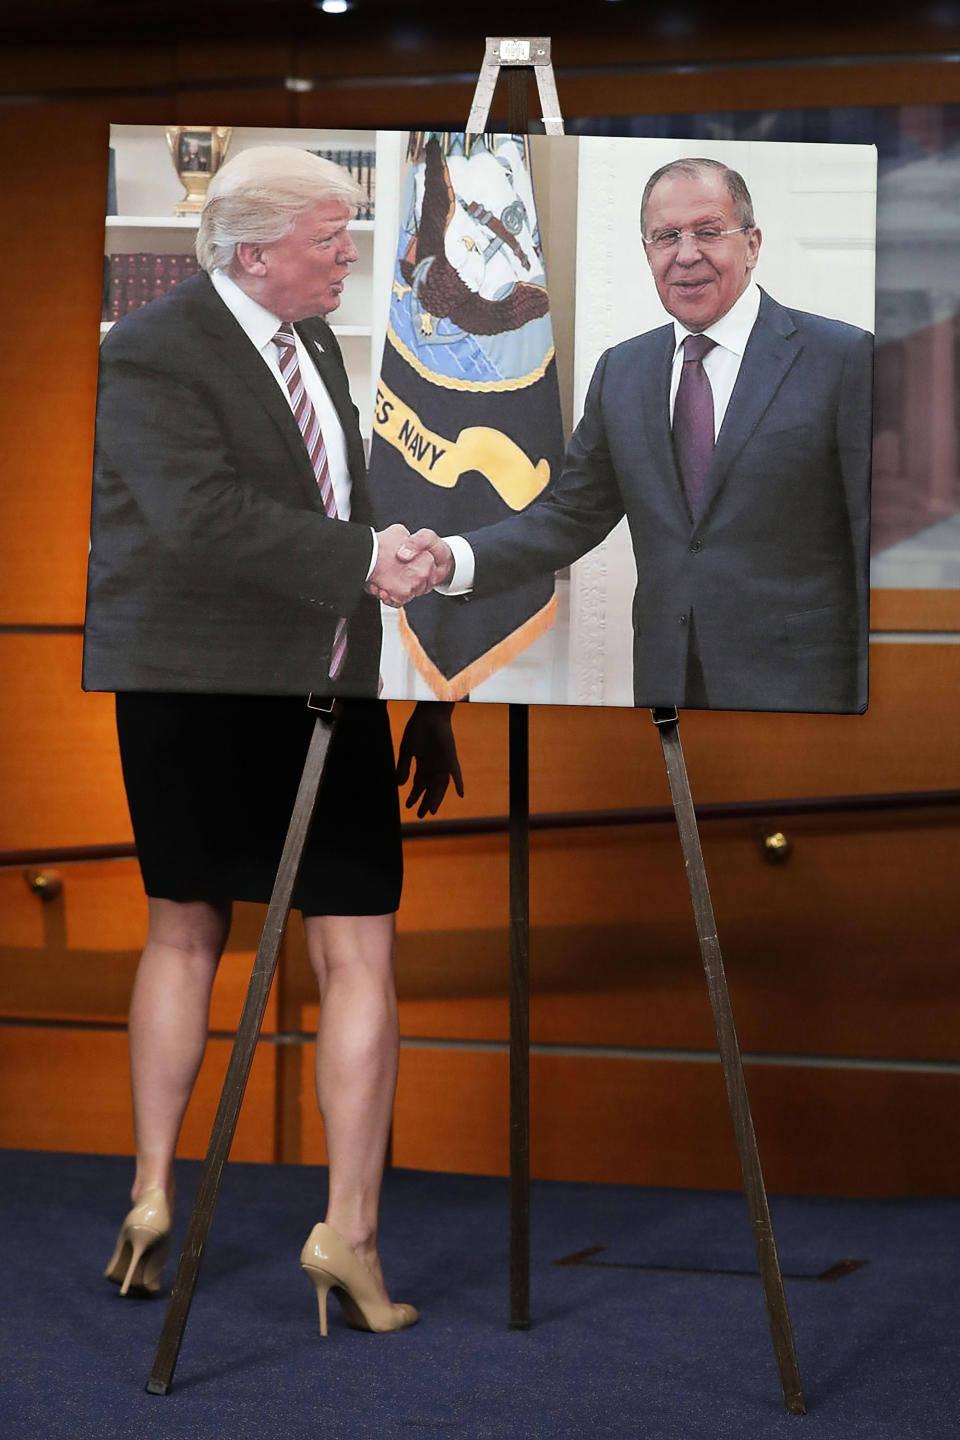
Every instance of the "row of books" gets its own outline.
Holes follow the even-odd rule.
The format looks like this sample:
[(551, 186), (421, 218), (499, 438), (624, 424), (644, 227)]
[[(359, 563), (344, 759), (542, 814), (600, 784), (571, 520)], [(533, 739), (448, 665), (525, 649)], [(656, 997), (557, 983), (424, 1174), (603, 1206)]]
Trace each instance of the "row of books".
[(164, 294), (183, 279), (198, 272), (199, 266), (196, 257), (190, 254), (160, 254), (138, 252), (134, 253), (114, 253), (105, 257), (102, 317), (104, 321), (115, 321)]
[(376, 153), (372, 150), (332, 149), (318, 149), (311, 152), (338, 165), (347, 170), (363, 191), (365, 197), (358, 207), (356, 218), (360, 220), (373, 220), (375, 216), (376, 166)]

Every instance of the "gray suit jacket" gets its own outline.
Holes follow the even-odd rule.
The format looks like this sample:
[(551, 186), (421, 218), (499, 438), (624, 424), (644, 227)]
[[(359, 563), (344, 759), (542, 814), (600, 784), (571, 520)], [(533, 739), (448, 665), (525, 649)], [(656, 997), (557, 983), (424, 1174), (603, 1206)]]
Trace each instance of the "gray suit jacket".
[(519, 516), (467, 535), (476, 557), (474, 595), (508, 588), (533, 572), (566, 566), (598, 543), (626, 514), (639, 575), (633, 607), (635, 704), (684, 705), (692, 630), (711, 708), (861, 712), (868, 702), (866, 677), (872, 336), (849, 325), (785, 308), (765, 293), (716, 445), (702, 509), (692, 515), (676, 467), (667, 414), (674, 332), (671, 324), (619, 344), (600, 358), (560, 476), (543, 496)]
[(322, 319), (299, 322), (346, 433), (352, 490), (351, 523), (327, 518), (300, 431), (279, 386), (203, 273), (116, 324), (101, 345), (83, 678), (85, 689), (307, 694), (330, 692), (329, 661), (338, 616), (349, 616), (348, 660), (335, 685), (340, 694), (376, 695), (380, 649), (379, 604), (362, 591), (372, 552), (362, 441), (337, 341)]

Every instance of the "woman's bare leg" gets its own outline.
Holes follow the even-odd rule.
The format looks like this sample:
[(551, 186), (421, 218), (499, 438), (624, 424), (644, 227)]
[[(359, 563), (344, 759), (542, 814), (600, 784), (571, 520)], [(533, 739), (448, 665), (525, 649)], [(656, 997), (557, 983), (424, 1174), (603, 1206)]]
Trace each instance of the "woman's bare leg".
[(162, 1187), (172, 1207), (174, 1184), (174, 1156), (180, 1128), (203, 1057), (207, 1035), (210, 997), (217, 966), (229, 932), (231, 909), (230, 903), (182, 902), (151, 898), (148, 938), (138, 967), (129, 1010), (129, 1044), (137, 1161), (131, 1196), (135, 1203), (146, 1188)]
[(331, 916), (304, 918), (308, 952), (319, 983), (321, 1000), (316, 1053), (317, 1097), (324, 1123), (329, 1165), (329, 1199), (326, 1222), (356, 1251), (387, 1298), (377, 1251), (379, 1197), (396, 1087), (399, 1041), (394, 959), (395, 916), (389, 915), (353, 917)]

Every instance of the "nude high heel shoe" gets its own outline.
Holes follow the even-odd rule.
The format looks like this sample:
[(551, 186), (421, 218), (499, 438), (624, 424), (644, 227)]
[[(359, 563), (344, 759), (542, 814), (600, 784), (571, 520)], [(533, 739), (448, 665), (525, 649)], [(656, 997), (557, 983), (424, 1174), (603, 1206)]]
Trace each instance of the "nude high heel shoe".
[(114, 1252), (104, 1274), (106, 1279), (121, 1285), (120, 1294), (125, 1297), (129, 1292), (155, 1294), (161, 1291), (163, 1270), (168, 1247), (171, 1222), (169, 1207), (163, 1190), (155, 1186), (147, 1190), (126, 1216), (118, 1236)]
[(327, 1296), (330, 1289), (335, 1289), (348, 1324), (352, 1327), (378, 1333), (397, 1331), (416, 1323), (419, 1314), (413, 1305), (387, 1302), (380, 1297), (370, 1273), (352, 1250), (330, 1226), (320, 1223), (314, 1227), (303, 1248), (300, 1258), (302, 1267), (313, 1282), (317, 1291), (321, 1336), (327, 1336)]

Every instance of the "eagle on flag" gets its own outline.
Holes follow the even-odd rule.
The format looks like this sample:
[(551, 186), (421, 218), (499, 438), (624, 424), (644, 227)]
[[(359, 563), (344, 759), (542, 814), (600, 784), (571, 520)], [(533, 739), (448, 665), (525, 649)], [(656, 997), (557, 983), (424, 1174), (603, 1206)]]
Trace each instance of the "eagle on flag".
[[(547, 489), (563, 457), (562, 422), (542, 247), (535, 207), (527, 136), (468, 135), (423, 131), (411, 133), (389, 318), (375, 408), (368, 483), (379, 529), (399, 521), (412, 531), (427, 526), (442, 535), (464, 533), (519, 512)], [(526, 648), (552, 625), (557, 609), (553, 577), (541, 575), (510, 591), (466, 603), (432, 593), (409, 602), (400, 613), (400, 635), (413, 663), (439, 699), (459, 699)]]

